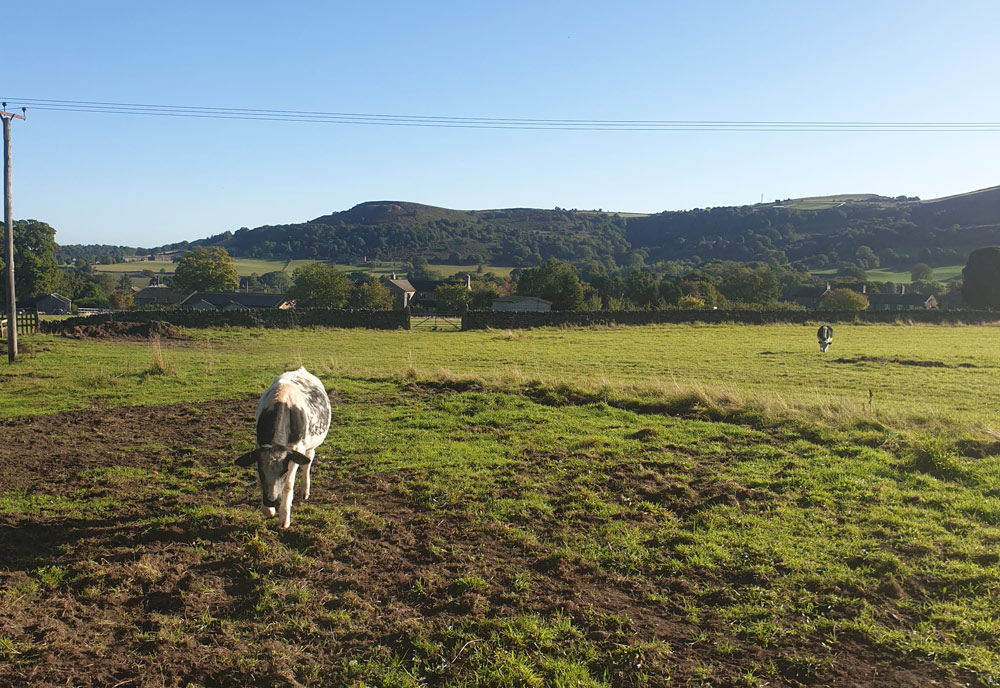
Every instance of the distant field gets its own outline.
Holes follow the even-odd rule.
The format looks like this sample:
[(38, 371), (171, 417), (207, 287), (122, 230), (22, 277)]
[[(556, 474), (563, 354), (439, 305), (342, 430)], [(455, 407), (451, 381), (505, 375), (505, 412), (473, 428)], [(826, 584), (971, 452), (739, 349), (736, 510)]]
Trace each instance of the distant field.
[[(866, 271), (867, 280), (881, 282), (890, 281), (896, 283), (911, 283), (910, 270), (898, 270), (877, 269)], [(944, 281), (961, 276), (964, 264), (955, 265), (933, 268), (932, 280)], [(837, 269), (812, 271), (815, 276), (832, 276), (837, 273)]]
[[(164, 269), (168, 274), (173, 273), (175, 265), (172, 261), (148, 261), (136, 263), (119, 263), (107, 265), (95, 265), (94, 269), (101, 272), (118, 273), (139, 273), (144, 270), (150, 270), (157, 274)], [(233, 258), (239, 276), (248, 276), (255, 273), (259, 275), (265, 273), (284, 269), (288, 261), (266, 260), (238, 258)], [(315, 262), (314, 260), (292, 260), (288, 267), (290, 271), (298, 267)]]
[(581, 214), (586, 215), (607, 215), (612, 216), (617, 215), (624, 218), (643, 217), (647, 217), (651, 214), (647, 213), (621, 212), (608, 211), (577, 211)]
[[(239, 276), (261, 275), (269, 272), (287, 269), (289, 274), (299, 267), (319, 261), (313, 260), (295, 260), (289, 261), (235, 258), (234, 262)], [(148, 261), (137, 263), (122, 263), (94, 266), (95, 271), (119, 274), (124, 273), (138, 274), (145, 270), (150, 270), (157, 274), (163, 269), (168, 275), (173, 273), (175, 265), (169, 261)], [(477, 266), (461, 265), (431, 264), (429, 268), (443, 278), (459, 272), (470, 272), (475, 277)], [(395, 263), (383, 262), (370, 271), (377, 276), (388, 275), (394, 272), (403, 275), (408, 269), (405, 263)], [(501, 277), (509, 275), (514, 268), (488, 266), (483, 270)], [(368, 271), (369, 267), (362, 265), (335, 264), (338, 268), (346, 272)]]
[(867, 202), (872, 201), (878, 198), (875, 194), (844, 194), (840, 195), (813, 197), (807, 197), (769, 204), (765, 204), (777, 207), (782, 207), (799, 210), (816, 210), (836, 207), (848, 202)]

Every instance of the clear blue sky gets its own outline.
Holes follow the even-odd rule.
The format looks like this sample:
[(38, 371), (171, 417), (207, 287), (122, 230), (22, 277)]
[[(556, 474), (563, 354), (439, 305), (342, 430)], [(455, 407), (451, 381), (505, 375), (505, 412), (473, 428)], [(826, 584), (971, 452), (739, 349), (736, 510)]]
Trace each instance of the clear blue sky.
[[(0, 94), (14, 107), (24, 98), (334, 112), (531, 119), (1000, 122), (1000, 51), (995, 48), (1000, 6), (996, 1), (747, 2), (588, 1), (420, 2), (95, 2), (16, 2), (5, 5)], [(531, 206), (649, 212), (838, 193), (907, 194), (930, 198), (999, 184), (1000, 132), (609, 132), (464, 129), (247, 121), (28, 111), (28, 122), (14, 122), (14, 216), (43, 220), (56, 227), (58, 243), (102, 243), (149, 246), (265, 224), (300, 222), (368, 200), (403, 200), (463, 209)]]

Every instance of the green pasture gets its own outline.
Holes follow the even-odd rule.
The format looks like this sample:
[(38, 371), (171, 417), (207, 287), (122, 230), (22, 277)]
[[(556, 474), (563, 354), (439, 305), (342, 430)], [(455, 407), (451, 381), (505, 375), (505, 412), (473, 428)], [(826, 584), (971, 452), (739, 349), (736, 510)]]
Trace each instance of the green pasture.
[[(878, 282), (911, 283), (911, 273), (909, 269), (887, 269), (874, 269), (865, 271), (866, 277), (869, 281)], [(964, 266), (960, 264), (933, 268), (932, 280), (942, 282), (961, 277)], [(835, 276), (838, 269), (814, 270), (812, 274), (818, 276)]]
[(838, 195), (815, 197), (808, 197), (770, 204), (767, 205), (779, 206), (799, 210), (819, 210), (833, 208), (843, 205), (850, 202), (872, 202), (876, 200), (878, 196), (871, 194), (843, 194)]
[(829, 353), (819, 353), (813, 325), (746, 326), (705, 324), (597, 328), (459, 332), (455, 331), (277, 330), (191, 330), (188, 342), (164, 342), (159, 347), (171, 374), (149, 375), (153, 354), (149, 343), (84, 341), (41, 335), (25, 337), (23, 363), (0, 367), (0, 416), (55, 412), (99, 403), (116, 405), (162, 403), (253, 394), (280, 371), (300, 365), (325, 373), (389, 378), (415, 374), (452, 378), (477, 378), (512, 387), (532, 381), (553, 385), (567, 385), (608, 395), (661, 400), (696, 392), (725, 405), (757, 408), (770, 413), (808, 413), (811, 417), (872, 414), (920, 425), (1000, 427), (995, 409), (1000, 408), (1000, 329), (988, 326), (966, 327), (839, 324)]
[[(182, 612), (156, 614), (157, 666), (169, 666), (171, 648), (195, 636), (239, 655), (226, 675), (237, 685), (284, 663), (298, 686), (500, 686), (823, 685), (855, 663), (916, 667), (930, 684), (996, 686), (1000, 680), (1000, 623), (994, 598), (1000, 586), (1000, 354), (1000, 327), (837, 325), (832, 350), (819, 354), (814, 326), (665, 325), (661, 326), (476, 332), (374, 332), (358, 330), (194, 330), (185, 342), (89, 342), (42, 335), (24, 337), (25, 360), (0, 367), (0, 417), (247, 397), (247, 407), (280, 371), (303, 364), (323, 379), (334, 401), (334, 426), (318, 454), (317, 484), (384, 485), (381, 500), (360, 490), (295, 504), (292, 533), (280, 533), (242, 502), (252, 499), (252, 480), (229, 460), (250, 446), (252, 429), (213, 441), (232, 426), (195, 424), (186, 447), (141, 447), (155, 457), (155, 470), (102, 468), (85, 475), (94, 487), (59, 496), (51, 484), (38, 493), (0, 494), (0, 515), (31, 513), (48, 518), (127, 514), (136, 533), (182, 533), (170, 550), (91, 560), (75, 546), (20, 564), (24, 581), (0, 600), (44, 606), (46, 589), (104, 599), (139, 597), (193, 550), (215, 577), (244, 577), (247, 599), (230, 607), (217, 604), (225, 589), (185, 591)], [(313, 581), (342, 557), (402, 539), (427, 548), (433, 568), (386, 557), (379, 570), (359, 571), (357, 587), (327, 588)], [(17, 631), (3, 631), (0, 656), (24, 676), (56, 649)], [(119, 650), (145, 646), (150, 630), (114, 628)], [(401, 568), (413, 573), (404, 586), (383, 587), (381, 572)], [(566, 577), (582, 585), (577, 597), (550, 604)], [(382, 511), (389, 498), (413, 510), (409, 520)], [(433, 537), (445, 522), (461, 523), (461, 537)], [(273, 642), (264, 654), (255, 641), (263, 626)], [(129, 500), (120, 500), (108, 485), (129, 485)], [(582, 586), (602, 584), (597, 597)]]

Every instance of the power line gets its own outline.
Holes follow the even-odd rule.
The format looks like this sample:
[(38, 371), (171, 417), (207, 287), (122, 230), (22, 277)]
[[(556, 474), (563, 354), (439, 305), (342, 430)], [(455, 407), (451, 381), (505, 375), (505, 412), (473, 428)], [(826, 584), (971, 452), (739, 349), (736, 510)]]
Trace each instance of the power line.
[(858, 131), (931, 132), (938, 131), (989, 132), (1000, 131), (1000, 122), (884, 121), (789, 121), (715, 120), (626, 120), (503, 118), (386, 114), (216, 107), (19, 98), (7, 98), (36, 110), (80, 113), (256, 121), (316, 123), (350, 125), (481, 129), (605, 131), (727, 131), (754, 132), (847, 132)]

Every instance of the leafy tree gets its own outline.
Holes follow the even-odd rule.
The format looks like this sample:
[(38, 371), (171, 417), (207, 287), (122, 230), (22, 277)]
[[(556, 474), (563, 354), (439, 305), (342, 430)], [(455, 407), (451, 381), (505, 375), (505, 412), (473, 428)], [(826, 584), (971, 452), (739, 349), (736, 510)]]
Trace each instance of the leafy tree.
[(631, 271), (625, 280), (625, 295), (637, 308), (650, 308), (656, 306), (659, 300), (659, 284), (649, 269), (644, 268)]
[[(33, 297), (36, 293), (50, 292), (54, 290), (60, 278), (58, 263), (55, 257), (56, 244), (54, 240), (55, 230), (46, 223), (35, 220), (18, 220), (13, 223), (14, 251), (15, 295), (24, 298)], [(0, 308), (5, 308), (6, 303), (7, 283), (5, 278), (0, 290), (4, 297)], [(5, 270), (4, 257), (0, 251), (0, 269)], [(0, 237), (4, 233), (0, 229)]]
[(263, 291), (263, 286), (257, 273), (253, 273), (249, 276), (240, 280), (240, 289), (246, 288), (248, 291), (257, 292)]
[(408, 279), (433, 280), (437, 278), (434, 272), (430, 270), (426, 259), (422, 257), (418, 256), (412, 259), (408, 273)]
[(271, 271), (260, 276), (260, 282), (271, 291), (277, 293), (286, 293), (292, 285), (292, 280), (285, 271)]
[(919, 281), (930, 280), (933, 275), (933, 269), (925, 263), (915, 263), (911, 269), (911, 281)]
[(874, 269), (879, 267), (880, 263), (879, 259), (869, 246), (861, 245), (857, 247), (855, 252), (856, 264), (863, 269)]
[(852, 278), (859, 281), (865, 281), (867, 277), (864, 269), (856, 266), (850, 266), (842, 268), (838, 271), (838, 275), (847, 278)]
[(439, 313), (451, 314), (461, 312), (470, 300), (470, 292), (464, 284), (440, 285), (435, 291), (436, 297), (436, 311)]
[(918, 280), (911, 283), (905, 292), (909, 293), (925, 295), (936, 295), (938, 298), (944, 294), (948, 293), (949, 289), (947, 285), (941, 282), (930, 280)]
[(719, 286), (719, 290), (728, 300), (752, 304), (766, 304), (775, 302), (778, 298), (779, 292), (778, 280), (774, 272), (768, 268), (763, 268), (752, 270), (744, 268), (736, 271), (725, 278)]
[(661, 280), (659, 287), (660, 296), (667, 305), (677, 305), (680, 299), (684, 294), (679, 285), (679, 280), (672, 278)]
[(126, 290), (131, 290), (132, 286), (132, 282), (130, 277), (125, 273), (123, 273), (117, 282), (116, 287), (117, 289)]
[(974, 250), (969, 256), (967, 264), (963, 271), (963, 278), (962, 295), (964, 302), (975, 308), (992, 309), (1000, 309), (1000, 246), (992, 246)]
[(55, 291), (74, 300), (75, 301), (83, 287), (84, 281), (83, 277), (79, 274), (79, 270), (70, 268), (60, 269), (55, 288)]
[(865, 310), (869, 307), (869, 302), (866, 296), (862, 294), (847, 288), (838, 288), (828, 292), (820, 299), (819, 309), (827, 311), (860, 311)]
[(134, 297), (131, 289), (124, 289), (118, 288), (111, 292), (109, 298), (112, 308), (118, 310), (123, 310), (131, 308), (134, 306)]
[(469, 294), (469, 307), (474, 310), (488, 310), (492, 308), (492, 304), (494, 300), (500, 297), (500, 292), (495, 286), (477, 281)]
[(181, 292), (204, 291), (234, 291), (239, 285), (238, 274), (232, 259), (224, 248), (216, 247), (209, 248), (197, 246), (188, 253), (176, 259), (176, 266), (173, 281), (173, 288)]
[(353, 291), (351, 299), (351, 303), (354, 308), (384, 310), (390, 310), (392, 307), (392, 295), (388, 287), (382, 281), (367, 281), (357, 285)]
[(320, 263), (312, 263), (295, 269), (292, 276), (294, 284), (286, 294), (296, 302), (296, 306), (300, 308), (311, 307), (329, 307), (340, 308), (346, 305), (351, 295), (352, 285), (344, 273), (337, 269)]
[(550, 301), (554, 310), (579, 310), (583, 303), (583, 288), (575, 269), (570, 265), (555, 258), (551, 258), (537, 267), (523, 269), (517, 283), (516, 294), (526, 296), (535, 296)]
[(705, 307), (706, 303), (704, 299), (691, 295), (683, 295), (678, 301), (678, 306), (683, 309), (692, 310), (700, 309)]

